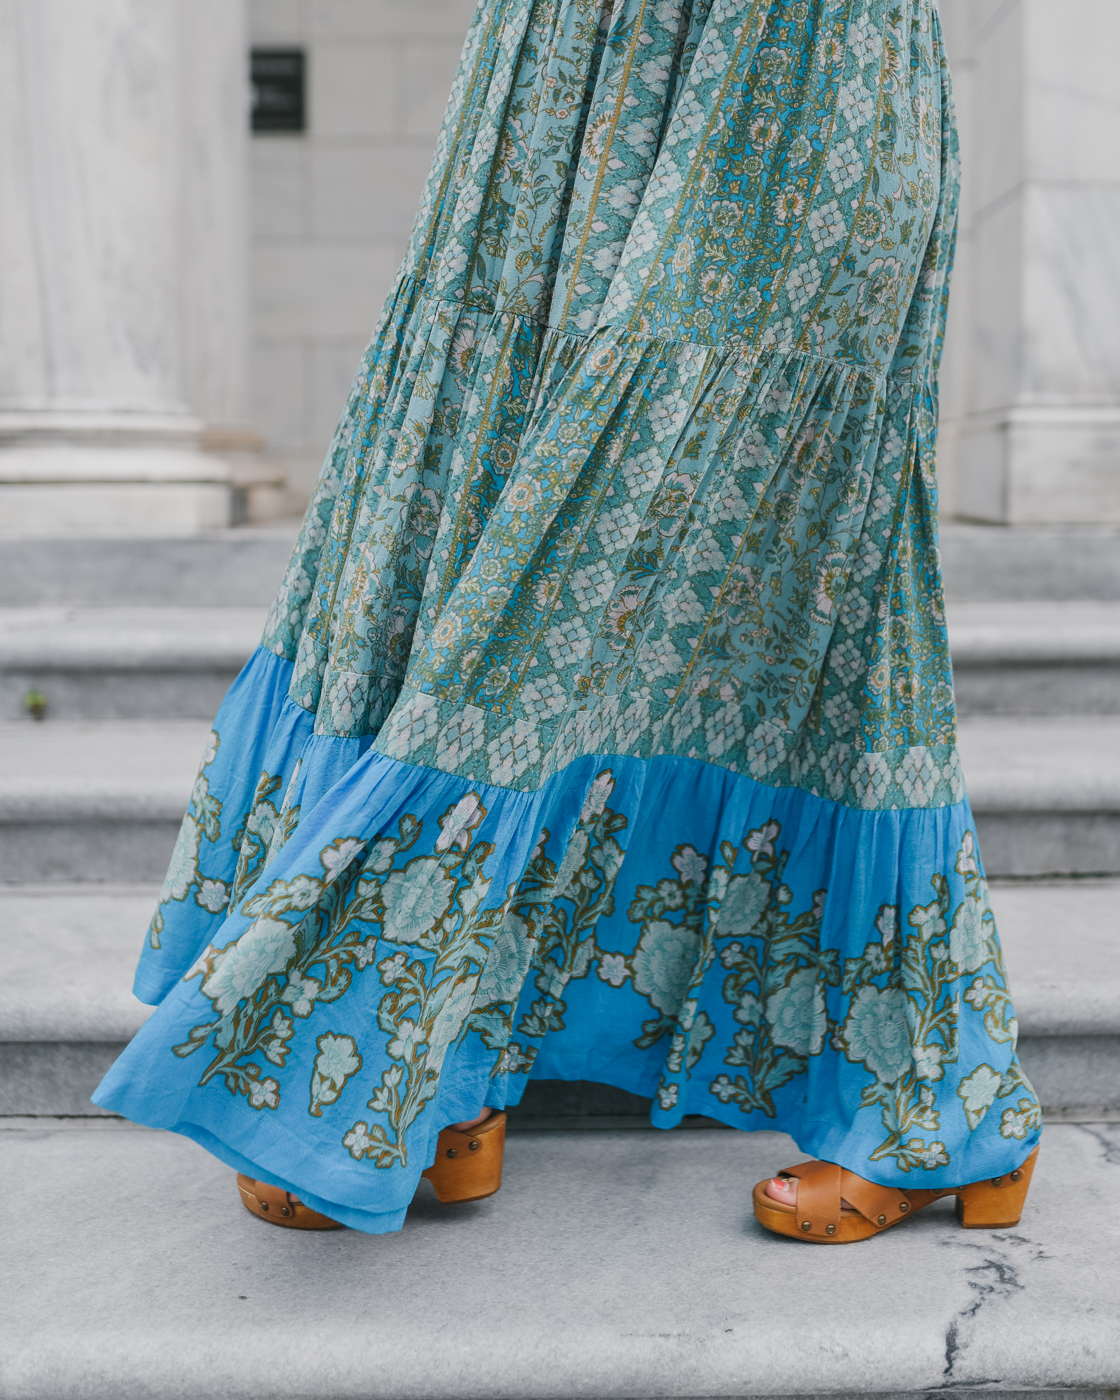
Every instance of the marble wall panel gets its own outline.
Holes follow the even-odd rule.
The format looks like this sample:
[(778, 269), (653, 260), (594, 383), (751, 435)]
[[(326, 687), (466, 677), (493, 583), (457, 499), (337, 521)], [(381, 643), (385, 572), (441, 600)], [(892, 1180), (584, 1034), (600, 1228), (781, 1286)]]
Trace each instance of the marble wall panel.
[(76, 409), (181, 410), (178, 281), (179, 234), (177, 197), (179, 120), (175, 0), (105, 0), (76, 6), (63, 0), (5, 0), (0, 13), (4, 70), (0, 75), (0, 186), (5, 190), (0, 228), (0, 406), (25, 408), (61, 405)]
[(311, 385), (310, 357), (307, 345), (302, 339), (261, 335), (255, 340), (251, 362), (252, 409), (255, 422), (269, 424), (269, 447), (287, 451), (301, 446), (309, 440), (310, 393)]
[(311, 235), (314, 245), (334, 244), (384, 249), (395, 267), (410, 231), (426, 177), (427, 155), (407, 146), (352, 146), (348, 144), (318, 150), (310, 164), (310, 208), (312, 219)]
[(977, 27), (974, 40), (976, 75), (974, 126), (976, 137), (970, 153), (972, 192), (978, 218), (1008, 197), (1021, 183), (1024, 169), (1023, 112), (1023, 56), (1025, 18), (1023, 4), (1018, 1), (999, 7), (986, 24)]
[(244, 428), (247, 422), (248, 293), (247, 266), (249, 89), (246, 60), (247, 33), (241, 0), (180, 0), (175, 45), (179, 63), (180, 137), (179, 226), (179, 302), (182, 391), (193, 412), (211, 426)]
[(1022, 111), (1023, 140), (1026, 157), (1024, 176), (1032, 180), (1085, 181), (1120, 181), (1120, 81), (1117, 74), (1117, 54), (1120, 49), (1120, 4), (1113, 0), (1023, 0), (1023, 87), (1026, 98)]
[(307, 145), (303, 142), (277, 133), (274, 138), (254, 140), (251, 144), (249, 166), (250, 238), (253, 246), (300, 243), (309, 233), (312, 212), (307, 193)]
[(462, 48), (462, 36), (454, 35), (447, 38), (413, 39), (402, 44), (400, 71), (402, 78), (401, 107), (402, 130), (409, 136), (433, 143), (438, 133)]
[(1016, 401), (1021, 375), (1022, 332), (1022, 195), (1021, 191), (977, 219), (972, 238), (972, 264), (965, 311), (969, 324), (967, 355), (969, 392), (966, 407), (969, 413), (988, 411)]
[(341, 138), (351, 142), (368, 137), (391, 138), (397, 131), (400, 102), (396, 91), (400, 66), (399, 46), (375, 39), (351, 39), (320, 40), (315, 43), (310, 59), (314, 66), (309, 75), (310, 127), (316, 139)]
[(1120, 404), (1120, 184), (1054, 183), (1028, 185), (1022, 205), (1022, 337), (1020, 347), (1019, 401), (1029, 403)]
[(318, 245), (258, 248), (254, 254), (252, 285), (254, 326), (257, 337), (333, 337), (341, 334), (369, 337), (397, 266), (396, 249)]
[[(475, 8), (475, 0), (300, 0), (302, 21), (305, 31), (310, 34), (372, 35), (382, 37), (393, 35), (429, 35), (445, 37), (451, 34), (464, 35)], [(262, 10), (270, 1), (263, 0)]]

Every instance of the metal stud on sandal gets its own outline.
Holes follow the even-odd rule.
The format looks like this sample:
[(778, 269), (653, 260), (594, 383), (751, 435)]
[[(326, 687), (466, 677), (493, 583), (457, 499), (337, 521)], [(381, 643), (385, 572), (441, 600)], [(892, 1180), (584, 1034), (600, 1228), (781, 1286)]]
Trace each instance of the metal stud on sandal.
[(848, 1243), (870, 1238), (941, 1198), (955, 1195), (958, 1221), (963, 1228), (1009, 1228), (1019, 1222), (1038, 1154), (1037, 1146), (1023, 1164), (1007, 1175), (962, 1186), (937, 1190), (892, 1188), (874, 1184), (833, 1163), (812, 1160), (783, 1170), (779, 1175), (798, 1179), (796, 1204), (792, 1205), (775, 1200), (765, 1192), (770, 1178), (756, 1184), (753, 1194), (754, 1214), (767, 1229), (797, 1239), (820, 1243)]
[(421, 1174), (430, 1181), (441, 1203), (459, 1203), (483, 1199), (496, 1193), (501, 1184), (506, 1126), (506, 1113), (496, 1111), (478, 1125), (465, 1131), (447, 1127), (439, 1133), (435, 1163)]
[[(436, 1160), (422, 1175), (430, 1180), (441, 1203), (464, 1203), (492, 1196), (500, 1188), (507, 1114), (498, 1111), (470, 1130), (462, 1131), (450, 1127), (442, 1130), (438, 1136)], [(253, 1214), (269, 1223), (288, 1228), (311, 1230), (344, 1229), (341, 1224), (309, 1208), (290, 1192), (238, 1174), (237, 1183), (243, 1204)]]
[(342, 1229), (342, 1225), (307, 1207), (287, 1190), (269, 1185), (238, 1173), (237, 1184), (242, 1202), (251, 1213), (271, 1224), (297, 1229), (314, 1230)]

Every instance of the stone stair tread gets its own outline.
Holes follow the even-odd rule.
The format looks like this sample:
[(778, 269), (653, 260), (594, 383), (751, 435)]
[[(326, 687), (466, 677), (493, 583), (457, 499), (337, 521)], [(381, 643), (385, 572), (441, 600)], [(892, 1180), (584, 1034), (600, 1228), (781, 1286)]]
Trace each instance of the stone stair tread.
[(0, 943), (8, 972), (0, 988), (0, 1041), (23, 1042), (121, 1043), (130, 1039), (151, 1013), (151, 1008), (137, 1000), (130, 992), (135, 965), (159, 893), (156, 886), (30, 887), (0, 888)]
[[(0, 723), (0, 812), (16, 801), (32, 805), (37, 795), (49, 793), (53, 804), (69, 792), (87, 803), (99, 790), (114, 796), (121, 793), (181, 794), (185, 804), (209, 728), (197, 721), (47, 721), (41, 724)], [(976, 810), (1001, 810), (1003, 806), (1073, 810), (1120, 810), (1120, 716), (1021, 717), (1017, 716), (975, 716), (960, 722), (960, 746), (971, 799)]]
[(1077, 716), (1060, 717), (974, 716), (959, 722), (959, 746), (970, 799), (976, 812), (1040, 810), (1114, 812), (1120, 810), (1120, 716)]
[(953, 602), (947, 608), (948, 637), (955, 666), (982, 663), (1030, 663), (1097, 662), (1120, 663), (1120, 602), (1081, 601)]
[(130, 607), (141, 597), (147, 604), (227, 606), (232, 603), (268, 608), (297, 537), (298, 523), (292, 522), (270, 526), (246, 526), (181, 536), (106, 536), (6, 539), (0, 555), (0, 605), (33, 608), (44, 604), (111, 605)]
[(1033, 1036), (1120, 1036), (1120, 879), (1087, 879), (994, 884), (990, 893), (1009, 972), (1011, 990), (1021, 1033)]
[[(130, 993), (135, 964), (158, 893), (156, 886), (0, 887), (0, 942), (7, 974), (0, 984), (0, 1042), (123, 1042), (136, 1032), (151, 1011)], [(1120, 1036), (1120, 940), (1116, 937), (1120, 879), (994, 885), (991, 898), (1011, 976), (1011, 985), (1022, 1034), (1033, 1036)]]
[[(936, 1204), (858, 1251), (813, 1249), (764, 1233), (750, 1213), (750, 1186), (800, 1155), (785, 1135), (707, 1130), (511, 1134), (501, 1193), (481, 1203), (441, 1208), (422, 1183), (403, 1232), (376, 1238), (349, 1231), (319, 1235), (282, 1231), (250, 1216), (239, 1203), (231, 1170), (182, 1137), (93, 1120), (81, 1126), (20, 1120), (0, 1133), (8, 1217), (0, 1357), (7, 1393), (25, 1400), (134, 1400), (155, 1394), (197, 1400), (290, 1396), (455, 1397), (460, 1400), (717, 1396), (896, 1396), (975, 1388), (1035, 1397), (1050, 1391), (1101, 1395), (1120, 1375), (1120, 1233), (1113, 1216), (1120, 1185), (1120, 1126), (1060, 1125), (1048, 1128), (1027, 1207), (1017, 1230), (963, 1232), (948, 1202)], [(794, 1280), (797, 1307), (776, 1307)]]
[[(49, 607), (0, 607), (0, 665), (96, 668), (239, 663), (258, 642), (267, 611), (258, 607)], [(952, 653), (957, 664), (979, 661), (1027, 662), (1032, 661), (1120, 661), (1120, 602), (1080, 601), (1061, 602), (954, 602), (947, 610)]]
[(0, 724), (0, 823), (94, 817), (98, 815), (177, 818), (184, 811), (210, 727), (197, 721), (78, 722), (49, 720), (39, 724), (18, 723)]
[(261, 608), (215, 607), (191, 608), (157, 607), (107, 608), (49, 607), (45, 608), (0, 608), (0, 667), (48, 670), (165, 669), (188, 670), (198, 666), (239, 667), (258, 643), (266, 614)]

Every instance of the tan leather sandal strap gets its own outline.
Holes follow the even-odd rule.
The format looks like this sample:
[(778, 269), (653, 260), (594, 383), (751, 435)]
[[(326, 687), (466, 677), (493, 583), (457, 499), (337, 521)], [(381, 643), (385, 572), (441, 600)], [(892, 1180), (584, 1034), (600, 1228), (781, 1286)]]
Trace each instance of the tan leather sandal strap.
[(906, 1192), (871, 1182), (846, 1169), (840, 1173), (840, 1189), (842, 1198), (877, 1228), (885, 1228), (896, 1223), (911, 1211), (912, 1204)]
[(818, 1161), (810, 1161), (785, 1170), (786, 1175), (795, 1176), (798, 1180), (796, 1219), (799, 1230), (808, 1237), (828, 1238), (835, 1235), (840, 1222), (841, 1206), (841, 1168), (835, 1164)]

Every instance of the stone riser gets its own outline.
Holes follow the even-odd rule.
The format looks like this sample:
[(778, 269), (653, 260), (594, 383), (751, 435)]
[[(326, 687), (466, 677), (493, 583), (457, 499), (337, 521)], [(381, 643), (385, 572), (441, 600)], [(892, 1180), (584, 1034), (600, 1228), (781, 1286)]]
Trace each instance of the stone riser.
[(227, 530), (205, 536), (161, 539), (101, 539), (95, 538), (6, 540), (0, 555), (0, 607), (40, 607), (50, 605), (180, 607), (269, 606), (275, 593), (295, 542), (295, 528), (269, 530)]
[[(0, 1043), (0, 1116), (107, 1116), (90, 1101), (90, 1096), (123, 1048), (125, 1043), (93, 1042), (69, 1043), (43, 1042), (35, 1043)], [(1022, 1036), (1018, 1046), (1023, 1066), (1041, 1100), (1046, 1115), (1056, 1121), (1120, 1121), (1120, 1036)], [(512, 1123), (525, 1129), (570, 1130), (648, 1126), (649, 1100), (603, 1084), (538, 1081), (530, 1084), (520, 1106), (510, 1110)]]
[(958, 715), (965, 718), (975, 715), (1060, 716), (1076, 715), (1120, 715), (1120, 664), (1011, 665), (991, 666), (954, 664), (954, 680)]
[[(157, 720), (211, 720), (240, 669), (238, 664), (168, 669), (8, 669), (0, 678), (0, 721), (30, 721), (23, 704), (28, 691), (39, 691), (48, 701), (48, 720), (89, 721), (142, 719)], [(958, 714), (963, 718), (979, 715), (1057, 716), (1064, 715), (1120, 715), (1120, 665), (956, 667), (955, 676)]]
[(107, 817), (100, 820), (35, 822), (0, 825), (0, 883), (15, 884), (72, 883), (162, 882), (170, 858), (182, 818), (115, 821)]
[[(93, 814), (86, 820), (15, 823), (0, 826), (0, 884), (160, 882), (165, 874), (180, 824), (179, 816), (119, 821)], [(1039, 812), (991, 813), (979, 811), (976, 816), (986, 873), (992, 878), (1120, 874), (1120, 812), (1088, 813)]]
[[(0, 606), (33, 607), (56, 604), (87, 607), (143, 604), (147, 606), (269, 606), (288, 560), (296, 534), (292, 528), (230, 530), (199, 537), (170, 539), (43, 539), (6, 541), (0, 556)], [(941, 527), (940, 544), (948, 600), (1120, 600), (1120, 530), (1064, 527), (1006, 529), (952, 524)]]
[(1120, 812), (1050, 812), (1044, 811), (990, 812), (978, 810), (975, 815), (985, 871), (990, 878), (1105, 875), (1120, 873)]
[[(751, 1215), (750, 1186), (799, 1157), (784, 1134), (721, 1132), (511, 1133), (501, 1192), (481, 1203), (440, 1207), (423, 1183), (400, 1234), (283, 1232), (250, 1217), (238, 1200), (230, 1168), (181, 1137), (88, 1118), (77, 1123), (13, 1121), (0, 1134), (6, 1201), (5, 1264), (14, 1284), (6, 1300), (0, 1365), (10, 1400), (419, 1400), (632, 1400), (636, 1397), (871, 1400), (983, 1394), (1005, 1400), (1103, 1400), (1120, 1375), (1116, 1251), (1110, 1221), (1118, 1189), (1120, 1131), (1107, 1125), (1054, 1124), (1047, 1131), (1020, 1228), (961, 1231), (946, 1201), (855, 1249), (811, 1248), (766, 1234)], [(796, 1308), (774, 1305), (795, 1290)]]
[(30, 720), (24, 702), (29, 690), (44, 695), (48, 706), (48, 720), (92, 721), (145, 719), (162, 720), (211, 720), (239, 671), (235, 668), (152, 671), (9, 671), (0, 678), (0, 721)]

